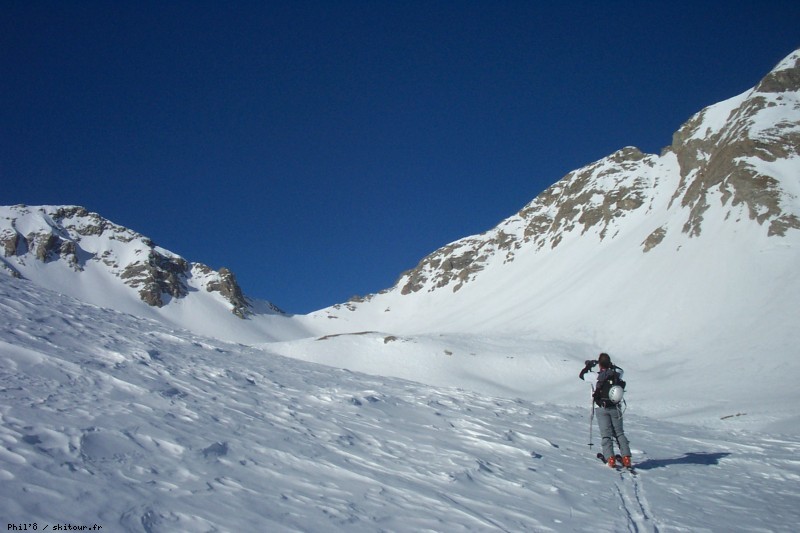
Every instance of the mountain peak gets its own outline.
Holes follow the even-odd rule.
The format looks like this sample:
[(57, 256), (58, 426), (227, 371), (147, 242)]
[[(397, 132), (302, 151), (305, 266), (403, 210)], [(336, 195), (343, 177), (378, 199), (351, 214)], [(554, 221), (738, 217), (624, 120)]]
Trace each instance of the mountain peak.
[[(216, 271), (201, 263), (190, 263), (178, 255), (159, 247), (150, 239), (134, 231), (116, 224), (80, 206), (17, 206), (0, 208), (0, 242), (4, 255), (0, 262), (8, 273), (16, 277), (47, 278), (45, 285), (57, 284), (65, 292), (69, 293), (71, 287), (87, 285), (75, 280), (90, 277), (98, 289), (110, 283), (135, 290), (139, 300), (153, 307), (161, 308), (173, 300), (181, 300), (191, 292), (201, 289), (208, 293), (216, 293), (229, 307), (231, 312), (240, 318), (246, 318), (251, 312), (251, 305), (243, 295), (233, 273), (225, 268)], [(74, 294), (85, 298), (87, 294)]]
[[(769, 269), (779, 275), (793, 259), (800, 232), (800, 49), (789, 55), (752, 89), (695, 113), (674, 135), (672, 144), (659, 155), (648, 154), (630, 145), (567, 174), (514, 214), (486, 232), (457, 240), (424, 257), (416, 267), (401, 274), (393, 288), (322, 312), (323, 317), (346, 318), (354, 328), (373, 329), (452, 327), (455, 322), (471, 331), (483, 328), (562, 329), (604, 327), (603, 336), (633, 338), (643, 333), (641, 314), (663, 319), (657, 333), (662, 338), (670, 331), (680, 334), (699, 328), (702, 320), (676, 318), (676, 309), (704, 309), (711, 317), (735, 312), (714, 307), (733, 286), (740, 287), (754, 303), (760, 295), (752, 292), (760, 284), (752, 277)], [(668, 289), (680, 284), (677, 279), (693, 280), (691, 292)], [(624, 298), (632, 290), (652, 296)], [(728, 270), (736, 262), (738, 270)]]
[(800, 91), (800, 49), (797, 49), (785, 58), (771, 71), (762, 80), (756, 87), (756, 92), (771, 93), (778, 93), (794, 91)]
[(752, 90), (703, 110), (683, 125), (673, 138), (672, 151), (677, 155), (680, 166), (681, 182), (671, 199), (691, 211), (682, 231), (693, 236), (700, 234), (705, 213), (715, 200), (728, 207), (725, 216), (738, 219), (742, 214), (761, 225), (768, 223), (768, 235), (784, 236), (788, 229), (800, 229), (800, 219), (790, 206), (797, 175), (790, 170), (800, 152), (800, 49), (789, 55)]

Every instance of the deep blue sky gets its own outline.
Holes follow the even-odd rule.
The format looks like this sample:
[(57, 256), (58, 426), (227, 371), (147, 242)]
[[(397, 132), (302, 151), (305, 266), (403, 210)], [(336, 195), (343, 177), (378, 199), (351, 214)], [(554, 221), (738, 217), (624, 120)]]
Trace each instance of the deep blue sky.
[(0, 204), (78, 204), (139, 232), (189, 260), (232, 268), (247, 295), (269, 300), (288, 311), (304, 313), (392, 286), (399, 274), (442, 245), (488, 229), (514, 213), (566, 173), (628, 145), (659, 153), (682, 123), (701, 108), (747, 90), (800, 43), (799, 1), (541, 2), (474, 1), (166, 2), (48, 2), (6, 0), (0, 12)]

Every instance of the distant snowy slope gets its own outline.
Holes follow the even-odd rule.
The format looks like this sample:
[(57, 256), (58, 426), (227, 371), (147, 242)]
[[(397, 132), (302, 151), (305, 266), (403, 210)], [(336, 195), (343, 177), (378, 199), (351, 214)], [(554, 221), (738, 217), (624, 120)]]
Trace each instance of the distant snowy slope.
[(301, 337), (308, 333), (268, 302), (254, 301), (245, 297), (232, 272), (225, 267), (215, 271), (201, 263), (192, 263), (173, 253), (158, 246), (148, 238), (77, 206), (18, 206), (0, 207), (0, 245), (4, 254), (0, 261), (0, 271), (15, 277), (23, 277), (43, 286), (97, 305), (150, 318), (158, 318), (176, 326), (224, 339), (250, 342)]

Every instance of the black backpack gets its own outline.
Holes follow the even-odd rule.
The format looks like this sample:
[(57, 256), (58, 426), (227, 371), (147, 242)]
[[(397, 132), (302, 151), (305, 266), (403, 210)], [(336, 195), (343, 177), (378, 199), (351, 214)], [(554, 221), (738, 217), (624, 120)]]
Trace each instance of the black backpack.
[(617, 404), (609, 399), (609, 392), (613, 386), (618, 385), (624, 389), (626, 385), (625, 381), (621, 379), (621, 375), (624, 371), (620, 367), (612, 366), (607, 378), (600, 382), (598, 384), (593, 395), (598, 406), (605, 407), (615, 407)]

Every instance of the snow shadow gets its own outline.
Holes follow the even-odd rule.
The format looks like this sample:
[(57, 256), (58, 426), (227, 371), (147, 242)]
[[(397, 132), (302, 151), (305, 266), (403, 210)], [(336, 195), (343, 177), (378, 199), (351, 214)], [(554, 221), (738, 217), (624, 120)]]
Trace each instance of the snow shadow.
[(694, 452), (687, 453), (680, 457), (669, 459), (648, 459), (636, 465), (636, 469), (641, 470), (647, 470), (681, 464), (686, 465), (718, 465), (720, 460), (730, 455), (730, 453), (726, 452), (708, 453), (710, 452)]

